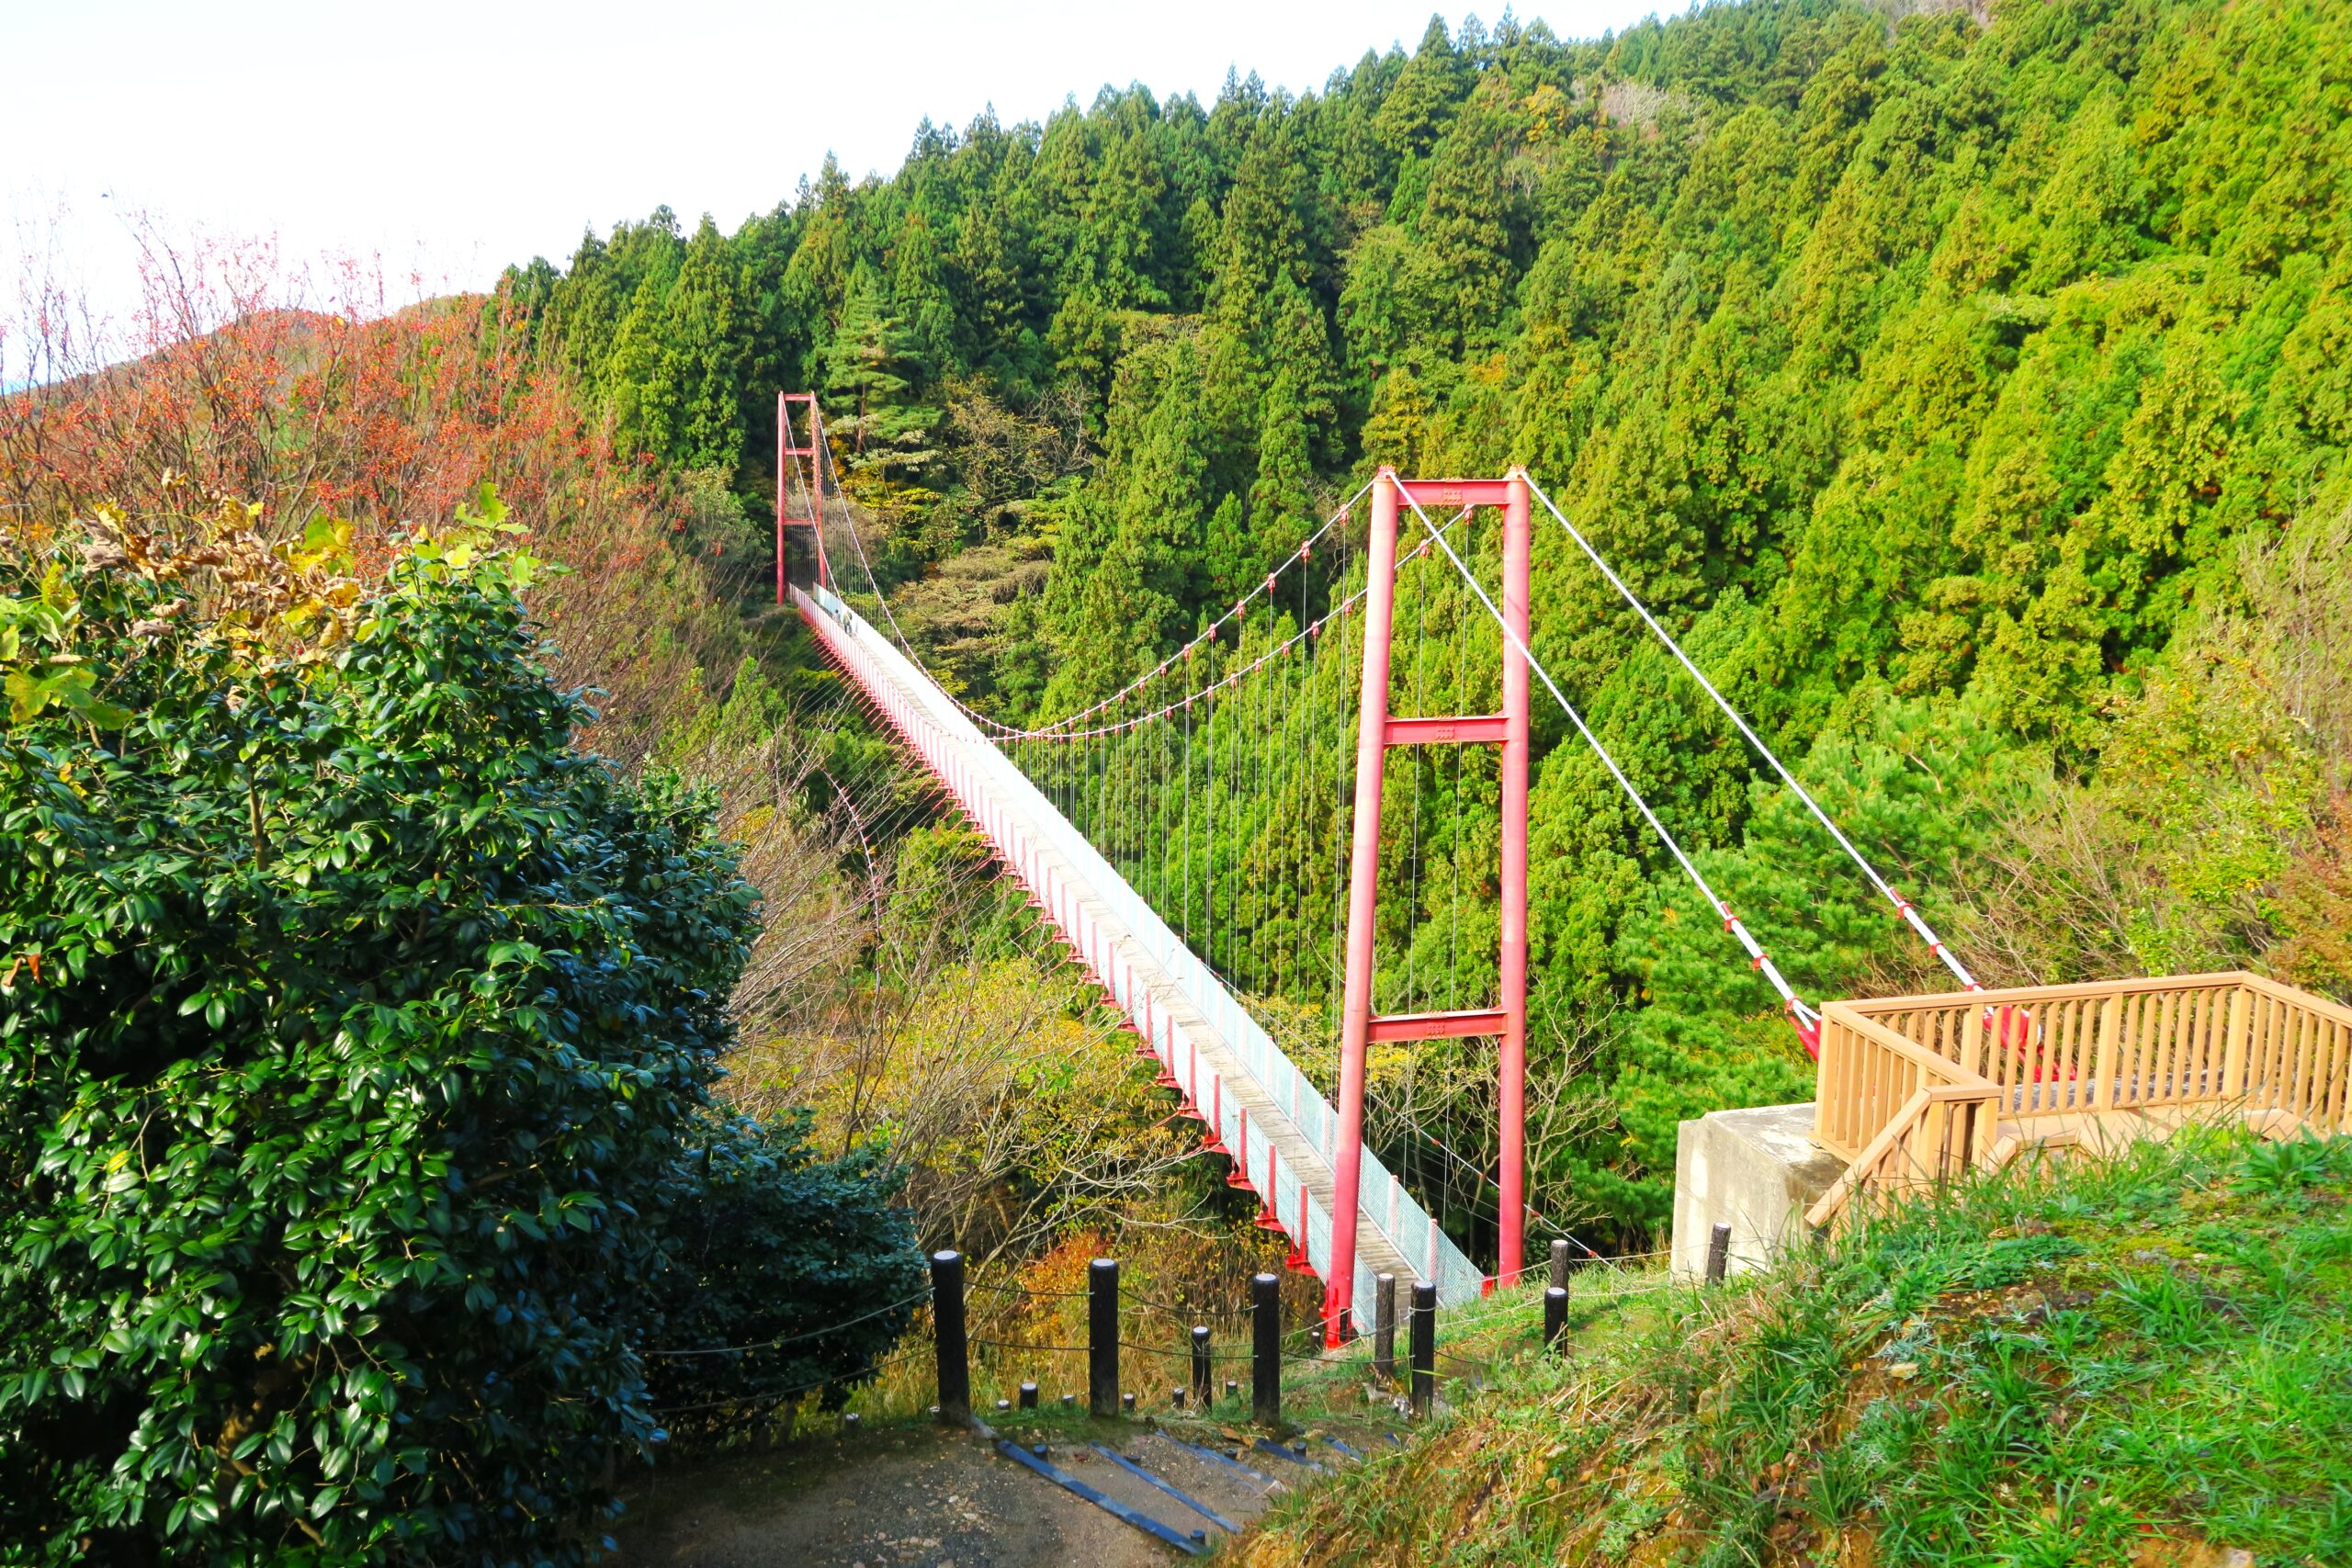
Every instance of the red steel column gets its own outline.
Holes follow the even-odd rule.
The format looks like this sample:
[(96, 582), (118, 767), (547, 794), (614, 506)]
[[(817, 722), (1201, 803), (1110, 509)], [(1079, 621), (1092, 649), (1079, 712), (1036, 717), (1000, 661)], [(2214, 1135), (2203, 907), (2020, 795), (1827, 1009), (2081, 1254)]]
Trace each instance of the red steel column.
[(832, 591), (829, 561), (822, 537), (823, 513), (822, 491), (824, 445), (817, 395), (812, 389), (808, 395), (810, 468), (808, 472), (812, 540), (817, 557), (817, 576), (820, 586)]
[(783, 392), (776, 392), (776, 604), (783, 604), (783, 449), (791, 445), (790, 436), (793, 433), (793, 414), (783, 400)]
[(1506, 1026), (1498, 1049), (1500, 1150), (1498, 1283), (1506, 1288), (1517, 1283), (1521, 1268), (1524, 1206), (1524, 1107), (1529, 833), (1530, 675), (1525, 649), (1529, 636), (1532, 548), (1530, 483), (1524, 468), (1516, 466), (1508, 473), (1503, 539), (1502, 612), (1510, 635), (1503, 649), (1501, 697), (1505, 733), (1500, 758), (1500, 996)]
[(776, 487), (775, 518), (775, 601), (781, 606), (786, 600), (786, 543), (785, 524), (786, 499), (786, 451), (788, 445), (788, 410), (784, 391), (779, 390), (776, 402), (777, 429), (775, 467)]
[(1347, 1325), (1353, 1284), (1368, 1035), (1371, 1018), (1375, 908), (1397, 528), (1398, 483), (1393, 468), (1382, 467), (1373, 482), (1343, 1004), (1330, 1269), (1324, 1304), (1327, 1346), (1340, 1345)]

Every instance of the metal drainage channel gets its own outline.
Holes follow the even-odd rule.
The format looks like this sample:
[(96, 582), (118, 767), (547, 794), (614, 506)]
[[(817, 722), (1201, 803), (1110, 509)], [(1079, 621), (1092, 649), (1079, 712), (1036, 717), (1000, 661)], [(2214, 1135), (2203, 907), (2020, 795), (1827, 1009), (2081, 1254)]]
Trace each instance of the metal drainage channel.
[[(1187, 1554), (1204, 1555), (1208, 1548), (1205, 1530), (1182, 1531), (1102, 1492), (1046, 1460), (1047, 1447), (1041, 1443), (1026, 1449), (1008, 1440), (998, 1439), (997, 1450), (1068, 1491)], [(1098, 1444), (1092, 1447), (1116, 1460), (1123, 1468), (1139, 1475), (1230, 1532), (1235, 1527), (1171, 1485)]]

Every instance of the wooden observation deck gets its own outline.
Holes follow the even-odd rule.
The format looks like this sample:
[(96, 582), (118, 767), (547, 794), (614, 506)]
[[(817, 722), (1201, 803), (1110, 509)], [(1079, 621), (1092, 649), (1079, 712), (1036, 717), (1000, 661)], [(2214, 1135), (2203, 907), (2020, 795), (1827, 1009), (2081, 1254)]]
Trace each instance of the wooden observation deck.
[(2027, 1148), (2078, 1145), (2103, 1153), (2196, 1122), (2249, 1124), (2272, 1138), (2352, 1132), (2352, 1008), (2249, 973), (2224, 973), (1838, 1002), (1823, 1009), (1814, 1141), (1849, 1164), (1847, 1171), (1804, 1215), (1812, 1225), (1836, 1224), (1859, 1204), (2001, 1167)]

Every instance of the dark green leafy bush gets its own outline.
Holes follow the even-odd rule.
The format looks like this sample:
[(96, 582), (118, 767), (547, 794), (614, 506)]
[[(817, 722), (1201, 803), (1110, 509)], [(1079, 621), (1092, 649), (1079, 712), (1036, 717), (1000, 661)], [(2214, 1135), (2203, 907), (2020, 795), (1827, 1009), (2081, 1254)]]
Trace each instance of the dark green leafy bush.
[[(877, 1193), (886, 1189), (876, 1145), (868, 1145), (837, 1161), (820, 1161), (808, 1140), (807, 1112), (797, 1112), (762, 1128), (743, 1123), (709, 1141), (702, 1156), (677, 1168), (692, 1190), (680, 1200), (664, 1284), (662, 1350), (649, 1359), (649, 1382), (666, 1432), (674, 1438), (725, 1433), (745, 1405), (764, 1406), (803, 1392), (823, 1389), (828, 1404), (839, 1404), (861, 1372), (887, 1355), (928, 1290), (927, 1269), (909, 1239), (885, 1257), (875, 1255)], [(906, 1219), (890, 1216), (891, 1234), (911, 1238)]]
[[(594, 1552), (616, 1459), (651, 1445), (660, 1428), (647, 1351), (811, 1329), (907, 1295), (921, 1271), (906, 1225), (863, 1168), (816, 1163), (794, 1130), (751, 1127), (714, 1105), (729, 996), (755, 923), (752, 897), (699, 796), (659, 777), (634, 785), (568, 742), (584, 710), (545, 682), (519, 596), (535, 567), (527, 554), (484, 552), (493, 502), (458, 536), (413, 544), (372, 590), (352, 580), (333, 530), (274, 551), (233, 508), (174, 544), (103, 517), (75, 559), (0, 561), (0, 649), (12, 702), (0, 765), (0, 1542), (29, 1560), (568, 1562)], [(722, 1401), (854, 1372), (905, 1324), (903, 1310), (759, 1366), (720, 1357), (662, 1387)]]

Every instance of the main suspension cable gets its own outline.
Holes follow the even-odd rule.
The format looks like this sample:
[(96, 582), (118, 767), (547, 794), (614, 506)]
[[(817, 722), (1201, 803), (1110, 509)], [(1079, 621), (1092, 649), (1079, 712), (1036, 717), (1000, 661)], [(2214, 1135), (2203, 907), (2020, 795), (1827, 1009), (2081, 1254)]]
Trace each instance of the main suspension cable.
[(1969, 991), (1982, 989), (1978, 981), (1939, 939), (1909, 900), (1902, 897), (1873, 867), (1775, 752), (1709, 679), (1558, 506), (1531, 478), (1530, 489), (1622, 597), (1794, 794), (1862, 873)]
[(1780, 993), (1810, 1053), (1817, 1055), (1818, 1013), (1803, 1001), (1740, 919), (1714, 890), (1532, 652), (1513, 631), (1489, 596), (1408, 491), (1399, 487), (1408, 504), (1498, 625), (1507, 644), (1522, 657), (1686, 874), (1750, 956), (1752, 964)]
[(1159, 676), (1190, 658), (1197, 649), (1216, 639), (1229, 622), (1240, 621), (1236, 651), (1245, 641), (1248, 608), (1262, 594), (1270, 597), (1281, 575), (1294, 565), (1303, 566), (1311, 558), (1312, 547), (1348, 518), (1351, 506), (1370, 490), (1369, 480), (1326, 519), (1312, 535), (1286, 553), (1263, 581), (1253, 585), (1190, 641), (1125, 687), (1089, 707), (1043, 725), (1023, 729), (989, 718), (985, 723), (1007, 734), (1046, 736), (1063, 733), (1096, 715), (1114, 708)]

